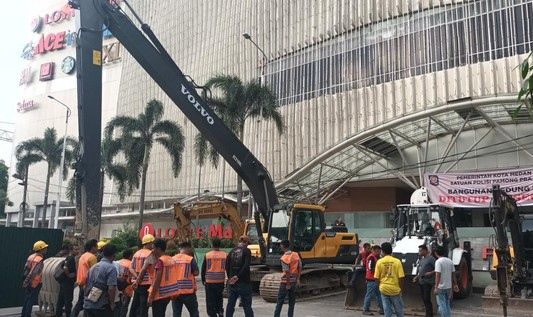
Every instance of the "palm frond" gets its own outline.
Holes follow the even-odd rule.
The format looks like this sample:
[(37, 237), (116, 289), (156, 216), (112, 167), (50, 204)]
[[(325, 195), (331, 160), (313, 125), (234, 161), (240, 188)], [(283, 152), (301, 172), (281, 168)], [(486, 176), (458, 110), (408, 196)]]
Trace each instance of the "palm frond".
[(205, 163), (206, 158), (207, 154), (207, 141), (203, 136), (203, 135), (199, 133), (195, 136), (194, 147), (194, 151), (195, 155), (198, 165), (203, 166)]
[(182, 135), (180, 137), (164, 136), (156, 138), (156, 141), (163, 146), (171, 157), (172, 161), (172, 169), (175, 177), (177, 177), (181, 169), (182, 165), (182, 157), (184, 146), (184, 139)]
[(141, 126), (139, 122), (134, 118), (126, 116), (116, 116), (106, 125), (104, 133), (106, 137), (112, 137), (115, 129), (120, 127), (124, 133), (128, 133), (130, 134), (141, 130)]
[(164, 111), (163, 105), (161, 101), (155, 99), (151, 99), (147, 104), (145, 108), (145, 110), (143, 114), (144, 115), (146, 127), (152, 127), (156, 122), (160, 121), (163, 115)]
[(66, 194), (66, 196), (70, 203), (74, 203), (74, 202), (76, 198), (76, 182), (75, 177), (71, 177), (68, 182)]

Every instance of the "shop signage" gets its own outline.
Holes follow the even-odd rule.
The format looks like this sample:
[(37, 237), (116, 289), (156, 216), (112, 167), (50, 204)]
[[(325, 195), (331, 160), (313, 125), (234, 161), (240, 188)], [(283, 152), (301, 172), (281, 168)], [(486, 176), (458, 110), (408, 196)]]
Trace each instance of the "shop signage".
[(28, 42), (23, 48), (21, 55), (22, 58), (28, 60), (32, 59), (34, 54), (33, 45), (33, 43), (32, 42)]
[(32, 82), (33, 78), (33, 75), (31, 67), (26, 67), (28, 68), (23, 69), (20, 76), (19, 85), (26, 85)]
[(33, 32), (38, 33), (40, 32), (44, 24), (53, 24), (60, 23), (71, 18), (75, 16), (75, 12), (67, 3), (60, 9), (44, 15), (44, 17), (39, 16), (32, 20), (31, 25)]
[[(191, 229), (191, 233), (198, 239), (202, 238), (206, 233), (209, 238), (217, 237), (223, 239), (233, 239), (233, 234), (232, 229), (230, 225), (224, 227), (220, 224), (212, 224), (207, 227), (202, 228), (202, 227)], [(147, 234), (151, 234), (158, 238), (166, 238), (171, 239), (175, 238), (177, 233), (177, 229), (172, 227), (162, 228), (156, 228), (150, 223), (146, 223), (139, 231), (139, 237), (141, 240), (143, 236)]]
[(65, 36), (67, 32), (63, 31), (58, 33), (50, 33), (46, 35), (42, 34), (39, 41), (34, 49), (34, 55), (43, 54), (51, 51), (63, 49), (65, 46)]
[(54, 64), (53, 62), (49, 62), (41, 65), (40, 69), (39, 80), (41, 81), (45, 81), (52, 80), (54, 76)]
[(533, 168), (524, 168), (520, 169), (465, 173), (437, 173), (424, 175), (429, 198), (433, 203), (445, 205), (453, 207), (489, 207), (492, 196), (492, 185), (499, 185), (508, 194), (512, 196), (516, 200), (518, 205), (533, 205)]
[(116, 62), (120, 60), (121, 58), (121, 47), (119, 42), (115, 42), (105, 45), (103, 45), (102, 49), (103, 65), (108, 64)]
[(21, 102), (17, 103), (17, 112), (24, 112), (32, 109), (36, 107), (37, 105), (37, 103), (33, 100), (24, 100)]
[(75, 66), (75, 61), (74, 57), (68, 56), (64, 58), (61, 65), (61, 69), (63, 73), (68, 74), (72, 74), (74, 70)]

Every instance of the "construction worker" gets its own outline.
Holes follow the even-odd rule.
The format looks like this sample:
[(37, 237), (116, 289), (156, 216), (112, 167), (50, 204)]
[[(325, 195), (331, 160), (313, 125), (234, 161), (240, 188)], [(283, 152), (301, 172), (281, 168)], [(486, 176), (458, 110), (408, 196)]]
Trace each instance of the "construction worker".
[(231, 250), (226, 260), (226, 271), (228, 279), (228, 291), (229, 295), (226, 310), (226, 317), (232, 317), (234, 313), (236, 301), (240, 296), (243, 309), (244, 309), (245, 317), (253, 317), (254, 315), (252, 308), (252, 291), (250, 283), (250, 272), (251, 252), (247, 247), (249, 243), (249, 238), (245, 234), (239, 238), (239, 245)]
[(86, 317), (112, 317), (115, 307), (115, 303), (117, 280), (117, 270), (113, 262), (116, 252), (116, 247), (112, 244), (106, 244), (102, 250), (103, 259), (91, 268), (87, 280), (84, 304), (83, 306)]
[(103, 248), (107, 243), (106, 241), (102, 240), (101, 240), (97, 242), (97, 252), (96, 256), (97, 258), (97, 262), (101, 262), (100, 261), (103, 257), (103, 251), (102, 253)]
[(199, 274), (198, 266), (193, 256), (192, 247), (190, 242), (183, 242), (180, 246), (180, 252), (172, 257), (177, 267), (177, 283), (179, 291), (178, 296), (175, 300), (172, 301), (173, 315), (175, 317), (181, 317), (183, 305), (187, 308), (190, 317), (198, 317), (199, 315), (198, 304), (196, 294), (197, 287), (196, 284), (196, 278)]
[(370, 310), (370, 305), (372, 300), (375, 299), (378, 305), (380, 315), (384, 314), (383, 306), (381, 296), (374, 275), (376, 265), (381, 253), (381, 246), (375, 245), (370, 248), (372, 252), (368, 254), (365, 258), (364, 263), (365, 269), (366, 291), (363, 307), (363, 315), (374, 315)]
[(149, 290), (148, 304), (152, 307), (152, 313), (153, 317), (165, 317), (166, 309), (172, 297), (176, 297), (179, 293), (179, 290), (177, 281), (179, 278), (178, 274), (179, 274), (177, 263), (169, 256), (165, 254), (167, 243), (162, 239), (156, 239), (154, 242), (154, 247), (151, 254), (157, 259), (150, 279), (154, 282)]
[(279, 317), (286, 297), (288, 296), (289, 300), (288, 317), (292, 317), (294, 314), (294, 310), (296, 295), (296, 289), (301, 273), (302, 263), (298, 254), (299, 253), (293, 252), (289, 249), (290, 243), (287, 239), (281, 242), (281, 248), (284, 253), (280, 260), (282, 267), (283, 274), (281, 280), (280, 287), (278, 293), (277, 303), (275, 308), (274, 317)]
[(126, 286), (119, 296), (120, 298), (119, 303), (115, 310), (115, 317), (126, 317), (127, 315), (129, 305), (131, 298), (133, 295), (133, 289), (131, 283), (131, 274), (130, 272), (133, 255), (133, 251), (131, 249), (127, 249), (123, 251), (121, 260), (117, 261), (119, 268), (118, 273), (118, 277), (117, 286), (122, 283), (126, 283)]
[(225, 266), (227, 255), (224, 251), (220, 251), (221, 241), (219, 238), (212, 238), (211, 243), (213, 249), (206, 254), (202, 265), (201, 274), (202, 282), (205, 286), (206, 298), (206, 303), (207, 313), (209, 317), (223, 317), (223, 294), (225, 279)]
[(76, 283), (79, 289), (79, 295), (78, 300), (72, 311), (71, 317), (77, 317), (82, 309), (83, 311), (84, 299), (84, 291), (86, 283), (90, 268), (97, 263), (97, 259), (95, 255), (97, 252), (97, 239), (91, 239), (85, 243), (84, 248), (84, 253), (79, 257), (76, 278)]
[(155, 241), (155, 237), (151, 234), (147, 234), (142, 237), (142, 249), (138, 250), (133, 256), (130, 272), (131, 272), (134, 280), (132, 285), (134, 292), (129, 317), (148, 317), (148, 290), (152, 282), (150, 279), (150, 274), (153, 268), (153, 264), (155, 264), (155, 257), (150, 256), (153, 248), (153, 242)]
[(48, 246), (44, 241), (40, 240), (33, 244), (33, 252), (27, 259), (24, 270), (24, 278), (22, 286), (25, 290), (25, 297), (21, 317), (31, 317), (33, 306), (37, 301), (39, 292), (41, 288), (42, 271), (44, 266), (44, 257), (47, 252)]

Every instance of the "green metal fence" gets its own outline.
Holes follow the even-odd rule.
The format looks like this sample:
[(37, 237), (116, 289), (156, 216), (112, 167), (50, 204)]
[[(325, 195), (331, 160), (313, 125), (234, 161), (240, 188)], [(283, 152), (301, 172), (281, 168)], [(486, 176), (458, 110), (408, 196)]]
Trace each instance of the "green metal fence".
[(21, 288), (23, 271), (25, 263), (32, 249), (34, 243), (39, 240), (45, 241), (49, 246), (47, 256), (53, 256), (60, 250), (63, 239), (63, 231), (58, 229), (23, 228), (7, 227), (0, 227), (0, 308), (13, 307), (22, 306), (25, 291)]

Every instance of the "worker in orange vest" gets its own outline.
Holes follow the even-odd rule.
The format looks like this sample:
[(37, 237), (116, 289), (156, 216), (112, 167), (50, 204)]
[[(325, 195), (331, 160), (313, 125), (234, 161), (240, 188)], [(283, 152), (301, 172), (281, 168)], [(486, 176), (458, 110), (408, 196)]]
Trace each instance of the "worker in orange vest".
[(178, 296), (179, 290), (177, 281), (178, 279), (178, 268), (175, 261), (169, 256), (165, 254), (167, 243), (162, 239), (156, 239), (154, 242), (154, 247), (152, 251), (152, 255), (157, 258), (154, 268), (151, 274), (152, 285), (149, 291), (148, 303), (152, 306), (152, 313), (153, 317), (165, 317), (166, 309), (172, 297)]
[(283, 240), (281, 243), (281, 248), (284, 253), (280, 260), (281, 262), (283, 274), (281, 280), (274, 316), (275, 317), (279, 317), (280, 315), (283, 304), (286, 297), (288, 294), (289, 300), (288, 317), (292, 317), (294, 315), (294, 311), (296, 292), (296, 288), (299, 283), (301, 273), (302, 265), (299, 255), (295, 252), (292, 252), (289, 248), (290, 244), (288, 240)]
[(190, 242), (184, 242), (180, 244), (180, 253), (179, 253), (172, 257), (177, 267), (177, 275), (178, 297), (172, 301), (173, 313), (173, 317), (181, 317), (183, 305), (187, 308), (190, 317), (198, 317), (199, 315), (198, 304), (196, 294), (197, 287), (196, 284), (196, 278), (199, 274), (198, 266), (193, 256), (192, 247)]
[(41, 288), (42, 270), (44, 266), (44, 257), (47, 253), (48, 245), (44, 241), (40, 240), (33, 244), (33, 252), (27, 259), (24, 270), (24, 280), (22, 286), (25, 290), (25, 295), (26, 293), (21, 316), (24, 317), (31, 317), (32, 309), (34, 304), (37, 303), (38, 295)]
[(118, 276), (118, 285), (120, 288), (120, 284), (127, 286), (121, 291), (119, 304), (116, 308), (115, 316), (122, 317), (126, 317), (127, 315), (129, 305), (131, 298), (133, 295), (133, 291), (130, 272), (133, 253), (132, 249), (127, 249), (123, 251), (121, 260), (117, 261), (119, 267)]
[(141, 243), (143, 247), (133, 255), (130, 272), (132, 273), (133, 282), (132, 286), (134, 291), (129, 317), (147, 317), (149, 308), (148, 303), (148, 290), (152, 283), (150, 278), (150, 274), (156, 261), (155, 257), (151, 256), (153, 245), (155, 238), (152, 234), (147, 234), (142, 237)]
[(98, 250), (97, 247), (97, 239), (91, 239), (86, 242), (84, 246), (85, 253), (79, 257), (76, 278), (76, 282), (78, 286), (79, 290), (79, 295), (78, 300), (71, 314), (71, 317), (78, 317), (79, 313), (83, 310), (84, 298), (84, 288), (86, 284), (89, 273), (90, 268), (96, 264), (97, 262), (96, 254)]
[(224, 312), (223, 307), (223, 293), (225, 281), (225, 267), (227, 255), (225, 251), (220, 251), (221, 241), (219, 238), (213, 238), (211, 242), (213, 250), (209, 251), (205, 256), (202, 265), (201, 274), (202, 282), (205, 286), (206, 296), (206, 303), (207, 313), (209, 317), (222, 317)]

